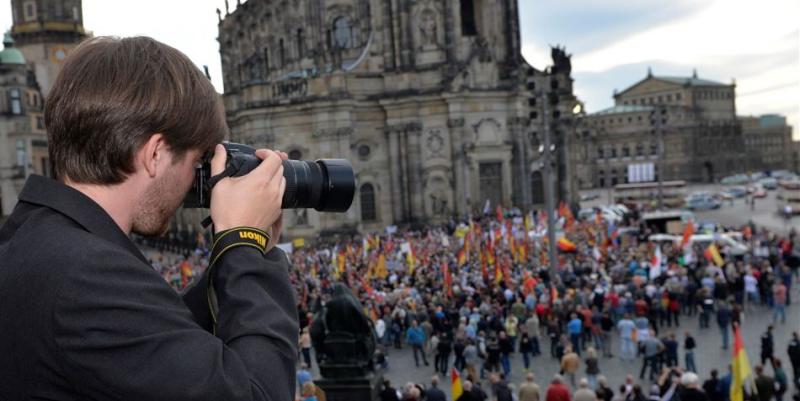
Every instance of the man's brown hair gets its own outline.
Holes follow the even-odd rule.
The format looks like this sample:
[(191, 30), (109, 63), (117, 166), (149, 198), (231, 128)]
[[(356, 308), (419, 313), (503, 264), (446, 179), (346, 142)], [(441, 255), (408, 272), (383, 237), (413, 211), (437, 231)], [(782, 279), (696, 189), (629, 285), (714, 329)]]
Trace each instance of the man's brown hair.
[(133, 154), (154, 134), (161, 132), (174, 155), (180, 160), (188, 150), (197, 149), (203, 152), (213, 149), (214, 144), (221, 142), (227, 132), (224, 110), (220, 97), (209, 81), (182, 52), (148, 37), (115, 38), (111, 37), (96, 37), (83, 42), (67, 58), (47, 98), (45, 110), (45, 122), (48, 134), (48, 144), (53, 176), (63, 181), (68, 179), (74, 182), (107, 185), (121, 183), (134, 171)]

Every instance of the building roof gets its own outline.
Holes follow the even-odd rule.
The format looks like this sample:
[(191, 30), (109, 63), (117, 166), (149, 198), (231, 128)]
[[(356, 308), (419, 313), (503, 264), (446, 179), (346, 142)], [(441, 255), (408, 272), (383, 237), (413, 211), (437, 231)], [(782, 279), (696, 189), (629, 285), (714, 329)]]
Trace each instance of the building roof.
[(610, 115), (627, 113), (642, 112), (648, 112), (654, 109), (650, 106), (640, 105), (616, 105), (606, 109), (590, 114), (590, 116), (595, 116)]
[(709, 80), (697, 78), (696, 76), (688, 77), (662, 76), (655, 76), (652, 78), (673, 83), (681, 85), (700, 86), (729, 86), (726, 84)]
[(24, 56), (21, 51), (13, 47), (14, 41), (9, 32), (6, 32), (3, 39), (4, 49), (0, 53), (0, 64), (4, 64), (25, 65), (26, 63)]

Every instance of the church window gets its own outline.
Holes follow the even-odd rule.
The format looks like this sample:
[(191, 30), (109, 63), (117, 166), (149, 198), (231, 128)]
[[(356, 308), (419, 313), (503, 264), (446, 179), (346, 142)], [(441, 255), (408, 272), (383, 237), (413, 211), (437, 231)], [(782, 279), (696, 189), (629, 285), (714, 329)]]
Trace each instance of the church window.
[(475, 9), (473, 0), (460, 0), (461, 21), (461, 25), (462, 35), (467, 36), (477, 36), (477, 29), (475, 17)]
[(10, 89), (8, 93), (10, 101), (11, 109), (11, 114), (16, 115), (22, 115), (22, 107), (20, 91), (17, 89)]
[(295, 149), (293, 150), (292, 150), (288, 153), (289, 159), (294, 160), (301, 160), (302, 156), (302, 152), (299, 150)]
[(376, 221), (375, 195), (374, 188), (372, 184), (367, 183), (361, 186), (360, 190), (360, 194), (361, 216), (362, 221)]
[(365, 144), (363, 144), (359, 146), (357, 151), (358, 155), (361, 160), (367, 160), (371, 154), (371, 150), (369, 146)]
[(269, 59), (270, 61), (269, 54), (269, 48), (265, 47), (263, 51), (263, 63), (265, 75), (265, 77), (269, 77), (270, 68)]
[(297, 35), (296, 39), (297, 43), (297, 53), (298, 59), (300, 59), (304, 58), (304, 33), (302, 28), (298, 28), (296, 36)]
[(346, 49), (352, 47), (352, 27), (350, 21), (347, 17), (342, 16), (335, 19), (334, 22), (333, 33), (333, 37), (334, 43), (336, 47)]
[(285, 49), (284, 40), (282, 37), (279, 41), (279, 59), (280, 67), (284, 66), (286, 61), (285, 54)]
[(23, 6), (24, 10), (24, 17), (25, 21), (32, 21), (36, 20), (37, 16), (37, 12), (36, 5), (35, 1), (26, 1)]

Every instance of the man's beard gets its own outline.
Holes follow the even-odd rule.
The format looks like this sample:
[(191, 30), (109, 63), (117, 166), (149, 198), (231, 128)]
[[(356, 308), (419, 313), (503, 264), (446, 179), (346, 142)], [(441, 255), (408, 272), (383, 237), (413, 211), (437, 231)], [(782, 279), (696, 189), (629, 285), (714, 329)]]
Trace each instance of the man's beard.
[(132, 228), (132, 232), (145, 236), (160, 236), (164, 234), (168, 231), (171, 218), (181, 204), (188, 188), (182, 192), (176, 176), (167, 175), (152, 185), (148, 191), (143, 201), (133, 222)]

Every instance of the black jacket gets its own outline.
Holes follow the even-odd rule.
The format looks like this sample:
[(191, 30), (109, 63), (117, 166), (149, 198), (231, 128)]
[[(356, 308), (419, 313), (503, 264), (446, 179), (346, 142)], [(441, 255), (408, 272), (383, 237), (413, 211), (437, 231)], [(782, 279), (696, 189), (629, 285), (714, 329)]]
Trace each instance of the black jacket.
[(32, 175), (20, 195), (18, 205), (0, 231), (0, 353), (0, 400), (293, 400), (298, 327), (294, 295), (288, 279), (288, 260), (278, 248), (263, 256), (252, 247), (238, 247), (226, 252), (213, 271), (219, 307), (218, 336), (210, 334), (211, 321), (206, 298), (207, 275), (183, 295), (176, 293), (150, 265), (126, 235), (100, 206), (78, 191), (50, 179)]

